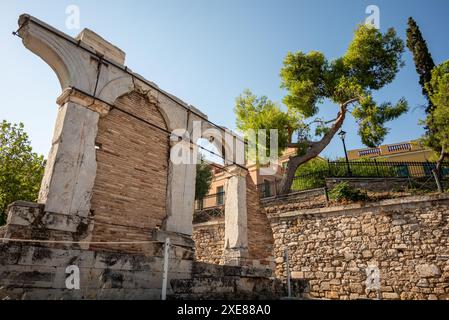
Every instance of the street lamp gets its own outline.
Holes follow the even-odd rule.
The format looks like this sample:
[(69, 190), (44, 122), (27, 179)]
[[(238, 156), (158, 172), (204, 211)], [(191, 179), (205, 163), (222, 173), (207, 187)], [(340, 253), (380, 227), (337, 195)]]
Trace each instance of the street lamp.
[(351, 176), (352, 176), (352, 174), (349, 162), (347, 151), (345, 143), (346, 132), (342, 130), (338, 133), (338, 134), (342, 141), (345, 155), (346, 162), (348, 175)]

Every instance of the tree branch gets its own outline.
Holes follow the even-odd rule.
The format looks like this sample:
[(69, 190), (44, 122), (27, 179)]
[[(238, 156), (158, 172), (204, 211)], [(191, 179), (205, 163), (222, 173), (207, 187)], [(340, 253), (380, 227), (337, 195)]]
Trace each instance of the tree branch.
[[(337, 115), (336, 119), (330, 130), (326, 133), (320, 141), (313, 142), (307, 141), (301, 142), (307, 144), (308, 148), (305, 154), (301, 155), (291, 156), (287, 165), (286, 171), (280, 184), (280, 194), (284, 195), (289, 193), (291, 188), (292, 183), (298, 167), (302, 164), (318, 156), (331, 141), (332, 139), (341, 127), (342, 126), (346, 116), (348, 105), (353, 103), (359, 101), (359, 98), (355, 98), (347, 101), (340, 105), (340, 110)], [(300, 144), (296, 144), (297, 146)]]

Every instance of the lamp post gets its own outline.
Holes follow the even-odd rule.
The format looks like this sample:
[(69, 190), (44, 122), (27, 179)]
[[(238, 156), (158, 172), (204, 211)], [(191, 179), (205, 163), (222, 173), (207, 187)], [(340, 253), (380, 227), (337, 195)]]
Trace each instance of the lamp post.
[(352, 176), (352, 174), (349, 162), (347, 151), (345, 143), (346, 132), (342, 130), (338, 133), (338, 134), (342, 141), (345, 155), (348, 176)]

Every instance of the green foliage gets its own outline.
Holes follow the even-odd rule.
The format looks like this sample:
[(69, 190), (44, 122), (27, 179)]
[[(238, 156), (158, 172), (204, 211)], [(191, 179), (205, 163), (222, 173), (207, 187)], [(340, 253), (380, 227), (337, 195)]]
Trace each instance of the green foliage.
[[(348, 176), (347, 164), (344, 159), (329, 162), (320, 158), (315, 158), (299, 166), (296, 173), (292, 186), (292, 191), (299, 191), (323, 187), (325, 186), (325, 177), (344, 177)], [(393, 166), (389, 165), (383, 165), (381, 160), (375, 160), (368, 158), (363, 158), (351, 161), (350, 163), (352, 175), (356, 177), (396, 177), (401, 176), (397, 169)]]
[[(236, 105), (234, 110), (237, 118), (237, 128), (244, 133), (246, 139), (248, 137), (247, 133), (251, 130), (268, 129), (278, 129), (278, 136), (279, 156), (287, 146), (290, 141), (290, 134), (298, 127), (298, 120), (294, 117), (282, 111), (279, 105), (271, 101), (266, 96), (258, 97), (249, 90), (245, 90), (236, 100)], [(264, 153), (269, 157), (270, 133), (267, 131), (266, 136), (267, 138), (265, 142), (266, 149)], [(257, 141), (256, 150), (265, 144), (261, 141)], [(256, 155), (249, 155), (254, 158)]]
[(407, 47), (413, 55), (416, 71), (419, 76), (419, 82), (422, 89), (422, 94), (427, 98), (428, 104), (426, 110), (428, 117), (425, 121), (420, 123), (425, 125), (426, 132), (422, 140), (425, 145), (437, 152), (441, 152), (441, 145), (437, 138), (433, 133), (430, 127), (434, 127), (430, 123), (432, 119), (431, 112), (435, 109), (430, 97), (431, 92), (429, 92), (429, 83), (432, 77), (432, 71), (435, 66), (432, 56), (428, 49), (426, 41), (423, 37), (419, 27), (413, 18), (411, 16), (408, 20), (407, 37)]
[[(376, 160), (368, 158), (361, 158), (359, 159), (350, 161), (350, 165), (353, 176), (358, 177), (397, 177), (398, 175), (397, 169), (394, 166), (381, 164), (387, 161), (380, 159)], [(347, 165), (344, 159), (340, 159), (335, 162), (330, 162), (329, 175), (331, 177), (344, 177), (348, 175), (347, 169)]]
[[(321, 53), (313, 52), (306, 54), (300, 52), (288, 54), (284, 61), (284, 66), (281, 71), (282, 87), (288, 90), (288, 95), (283, 99), (290, 111), (297, 112), (306, 118), (316, 115), (319, 110), (317, 104), (328, 98), (339, 105), (356, 98), (360, 100), (354, 108), (352, 114), (359, 124), (358, 132), (364, 144), (371, 147), (381, 144), (388, 131), (384, 124), (398, 117), (408, 110), (405, 99), (401, 99), (396, 106), (390, 103), (376, 104), (372, 98), (371, 91), (380, 89), (387, 84), (392, 82), (399, 69), (403, 64), (401, 57), (404, 50), (404, 44), (396, 35), (395, 30), (391, 29), (384, 35), (374, 28), (361, 25), (356, 31), (353, 39), (345, 55), (329, 63)], [(327, 132), (325, 126), (319, 125), (316, 131), (316, 135), (322, 135)]]
[[(304, 157), (295, 159), (294, 165), (288, 167), (288, 173), (282, 183), (280, 193), (286, 194), (293, 185), (292, 174), (301, 163), (315, 157), (327, 146), (343, 124), (347, 113), (351, 113), (358, 124), (358, 132), (365, 144), (371, 147), (381, 144), (388, 131), (385, 124), (406, 112), (408, 108), (406, 101), (402, 98), (395, 106), (389, 102), (377, 105), (372, 98), (373, 92), (392, 82), (400, 68), (404, 65), (402, 58), (404, 43), (396, 34), (395, 30), (391, 28), (384, 34), (371, 26), (359, 25), (345, 55), (332, 61), (327, 60), (322, 53), (315, 51), (308, 53), (299, 52), (287, 54), (280, 72), (281, 87), (288, 92), (283, 101), (289, 111), (285, 114), (279, 107), (265, 97), (258, 98), (247, 92), (238, 98), (236, 107), (237, 127), (244, 131), (248, 129), (278, 129), (280, 138), (280, 153), (284, 149), (294, 130), (297, 135), (298, 155)], [(335, 119), (327, 121), (320, 119), (306, 120), (318, 115), (319, 107), (326, 99), (338, 105)], [(312, 142), (312, 135), (321, 137), (320, 141)], [(317, 124), (313, 133), (311, 126)]]
[(24, 130), (24, 126), (22, 123), (18, 124), (12, 124), (5, 121), (1, 122), (0, 140), (0, 225), (5, 224), (7, 206), (11, 203), (18, 200), (29, 201), (36, 201), (38, 196), (41, 180), (42, 180), (45, 166), (45, 162), (44, 157), (33, 152), (28, 136)]
[(208, 164), (203, 161), (201, 161), (201, 162), (197, 164), (196, 171), (195, 197), (196, 200), (202, 200), (209, 192), (211, 185), (213, 177), (213, 173), (212, 170)]
[(407, 36), (407, 46), (413, 55), (414, 60), (415, 64), (416, 70), (419, 76), (419, 82), (422, 88), (422, 93), (427, 99), (429, 104), (425, 111), (428, 113), (430, 113), (433, 107), (426, 85), (431, 79), (432, 75), (432, 71), (435, 66), (433, 59), (428, 49), (427, 44), (423, 37), (419, 27), (413, 18), (409, 17), (408, 21)]
[(389, 131), (383, 124), (396, 118), (408, 111), (408, 105), (405, 99), (401, 99), (395, 106), (390, 103), (384, 103), (377, 105), (373, 100), (371, 96), (361, 99), (360, 103), (353, 109), (353, 115), (357, 120), (359, 126), (358, 133), (365, 145), (369, 147), (375, 147), (381, 144)]
[(401, 58), (404, 51), (404, 45), (402, 40), (397, 37), (395, 30), (391, 28), (384, 34), (375, 28), (365, 25), (361, 25), (356, 31), (353, 39), (343, 59), (343, 63), (350, 82), (355, 84), (361, 87), (366, 95), (368, 90), (378, 90), (393, 81), (398, 71), (404, 64)]
[(429, 93), (429, 97), (434, 107), (432, 111), (428, 116), (425, 123), (429, 129), (429, 133), (426, 138), (430, 140), (438, 141), (440, 148), (444, 149), (446, 153), (449, 152), (449, 60), (433, 69), (431, 80), (425, 85)]
[(347, 182), (342, 182), (338, 184), (329, 192), (329, 195), (330, 199), (340, 202), (349, 201), (357, 202), (358, 201), (365, 201), (369, 199), (366, 193), (363, 192), (350, 186)]
[(292, 187), (292, 191), (299, 191), (317, 188), (325, 186), (325, 178), (328, 172), (328, 168), (327, 161), (323, 159), (319, 158), (315, 158), (299, 166), (296, 172), (296, 176), (293, 182)]

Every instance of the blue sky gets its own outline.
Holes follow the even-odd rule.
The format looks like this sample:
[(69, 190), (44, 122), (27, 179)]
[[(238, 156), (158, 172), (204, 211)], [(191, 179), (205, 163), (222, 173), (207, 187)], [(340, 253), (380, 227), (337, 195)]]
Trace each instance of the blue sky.
[[(45, 155), (49, 151), (57, 107), (55, 101), (61, 90), (55, 74), (44, 62), (23, 47), (20, 40), (10, 34), (17, 28), (17, 17), (23, 13), (28, 13), (75, 37), (81, 30), (68, 30), (65, 25), (67, 5), (78, 4), (81, 14), (81, 28), (88, 27), (127, 52), (127, 66), (163, 88), (205, 112), (212, 121), (235, 129), (235, 119), (233, 111), (235, 98), (247, 87), (259, 95), (263, 94), (275, 101), (281, 101), (285, 93), (280, 88), (279, 71), (287, 51), (323, 51), (328, 58), (335, 58), (344, 54), (356, 25), (366, 19), (365, 8), (371, 4), (379, 6), (381, 30), (394, 27), (404, 40), (407, 18), (412, 15), (420, 26), (436, 63), (449, 59), (449, 43), (447, 35), (449, 28), (449, 0), (410, 1), (352, 0), (298, 0), (294, 1), (236, 0), (82, 1), (77, 0), (67, 1), (4, 1), (0, 1), (0, 56), (2, 75), (0, 82), (2, 97), (0, 118), (13, 122), (24, 122), (36, 151)], [(387, 125), (392, 129), (384, 142), (391, 143), (417, 138), (424, 132), (417, 122), (424, 115), (421, 107), (424, 103), (411, 55), (407, 50), (404, 56), (406, 64), (393, 83), (376, 94), (377, 101), (395, 101), (404, 95), (410, 103), (410, 112)], [(356, 132), (356, 124), (349, 118), (343, 127), (347, 134), (347, 146), (351, 149), (363, 146)], [(322, 154), (333, 158), (343, 155), (341, 141), (335, 139)], [(337, 109), (331, 104), (324, 104), (320, 114), (330, 119), (334, 117)]]

